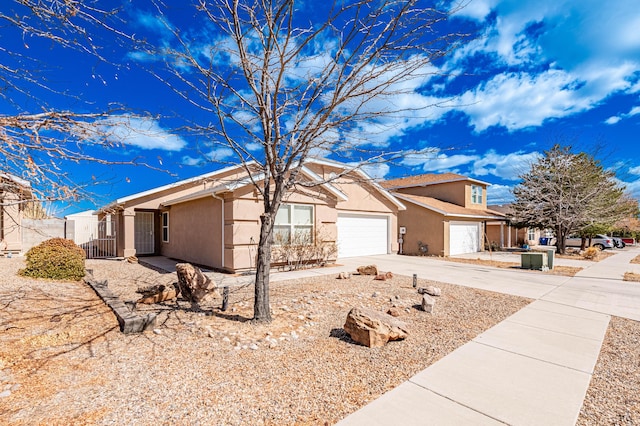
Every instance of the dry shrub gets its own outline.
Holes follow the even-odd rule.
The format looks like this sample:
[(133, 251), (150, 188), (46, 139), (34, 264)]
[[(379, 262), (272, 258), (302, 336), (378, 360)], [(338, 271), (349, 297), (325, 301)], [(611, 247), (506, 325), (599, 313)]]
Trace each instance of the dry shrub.
[(29, 250), (26, 254), (26, 268), (19, 271), (20, 275), (36, 278), (43, 278), (63, 280), (80, 280), (85, 274), (85, 253), (83, 249), (76, 245), (73, 241), (61, 238), (55, 238), (45, 241)]
[(322, 227), (316, 230), (313, 241), (309, 241), (309, 235), (302, 233), (294, 233), (288, 241), (281, 235), (276, 234), (274, 240), (275, 246), (272, 252), (276, 264), (280, 264), (284, 270), (295, 270), (313, 267), (324, 266), (329, 260), (335, 260), (337, 253), (337, 244), (331, 240), (326, 232)]
[(587, 247), (589, 248), (585, 249), (582, 255), (584, 259), (591, 260), (597, 260), (600, 254), (600, 250), (598, 248), (594, 247)]

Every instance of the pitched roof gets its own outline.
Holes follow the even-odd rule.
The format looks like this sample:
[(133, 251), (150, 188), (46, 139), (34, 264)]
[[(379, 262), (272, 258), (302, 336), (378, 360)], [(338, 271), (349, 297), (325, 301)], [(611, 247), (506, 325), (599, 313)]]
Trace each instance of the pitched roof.
[(380, 184), (387, 189), (390, 189), (423, 186), (460, 181), (469, 181), (485, 185), (489, 185), (488, 183), (470, 178), (465, 176), (453, 173), (443, 173), (441, 174), (425, 174), (390, 180), (385, 181)]
[(407, 194), (395, 193), (394, 195), (400, 199), (449, 217), (463, 217), (479, 219), (488, 219), (497, 220), (506, 219), (504, 214), (488, 209), (472, 209), (443, 201), (430, 197), (411, 195)]

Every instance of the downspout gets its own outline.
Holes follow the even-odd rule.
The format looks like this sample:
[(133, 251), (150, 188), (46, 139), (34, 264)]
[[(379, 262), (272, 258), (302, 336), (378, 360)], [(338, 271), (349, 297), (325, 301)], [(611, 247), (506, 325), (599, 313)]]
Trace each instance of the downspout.
[(221, 201), (221, 265), (222, 269), (225, 269), (225, 215), (224, 198), (220, 197), (213, 193), (212, 194), (213, 198), (217, 199)]

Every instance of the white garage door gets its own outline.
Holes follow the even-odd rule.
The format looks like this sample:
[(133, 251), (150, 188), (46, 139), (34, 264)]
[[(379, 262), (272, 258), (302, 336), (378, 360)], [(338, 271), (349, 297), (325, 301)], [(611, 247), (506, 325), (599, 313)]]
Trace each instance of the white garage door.
[(388, 254), (388, 216), (355, 215), (339, 214), (337, 222), (338, 244), (338, 258), (383, 254)]
[(450, 255), (479, 252), (479, 224), (475, 222), (452, 222), (450, 225)]

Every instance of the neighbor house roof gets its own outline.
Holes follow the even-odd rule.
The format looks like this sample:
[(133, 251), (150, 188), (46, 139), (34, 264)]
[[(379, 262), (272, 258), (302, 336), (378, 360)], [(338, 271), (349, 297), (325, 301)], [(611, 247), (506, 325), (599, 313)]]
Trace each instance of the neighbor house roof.
[(447, 217), (463, 217), (479, 219), (503, 220), (507, 218), (501, 213), (492, 210), (484, 209), (472, 209), (443, 201), (430, 197), (396, 193), (395, 196), (403, 200), (443, 215)]
[(388, 189), (392, 189), (423, 186), (446, 183), (461, 181), (468, 181), (484, 185), (489, 185), (491, 184), (461, 175), (453, 173), (444, 173), (442, 174), (425, 174), (389, 180), (382, 182), (381, 185)]

